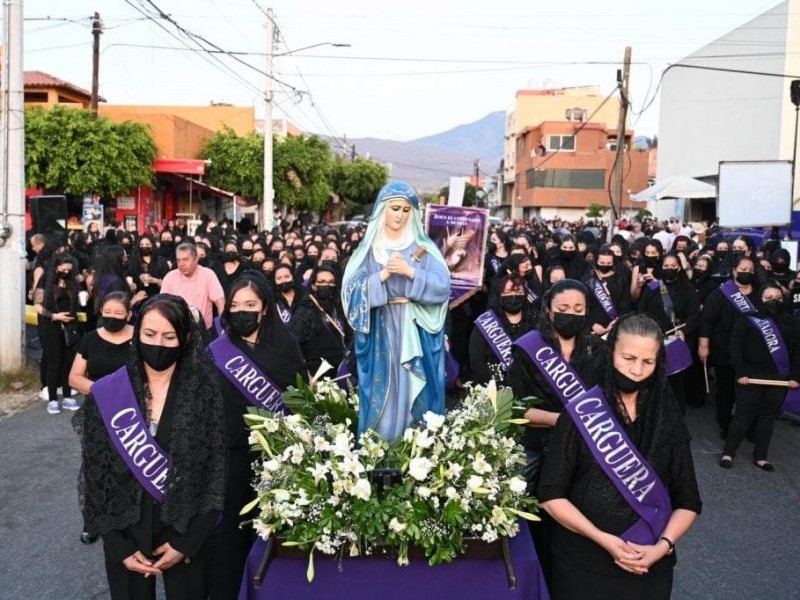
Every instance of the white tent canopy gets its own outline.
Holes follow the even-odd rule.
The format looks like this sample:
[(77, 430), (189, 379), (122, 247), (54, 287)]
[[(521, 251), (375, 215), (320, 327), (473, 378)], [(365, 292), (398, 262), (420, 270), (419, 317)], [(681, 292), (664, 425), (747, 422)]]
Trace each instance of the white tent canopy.
[(652, 186), (630, 196), (631, 201), (644, 202), (654, 201), (662, 199), (688, 199), (715, 198), (717, 194), (715, 186), (684, 175), (676, 175), (659, 180)]

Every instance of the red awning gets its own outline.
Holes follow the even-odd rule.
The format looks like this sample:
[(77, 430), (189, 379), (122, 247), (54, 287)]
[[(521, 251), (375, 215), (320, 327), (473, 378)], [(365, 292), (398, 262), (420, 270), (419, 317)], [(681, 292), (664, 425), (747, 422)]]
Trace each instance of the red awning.
[(205, 175), (205, 160), (189, 159), (156, 159), (154, 165), (155, 172), (160, 173), (185, 174), (188, 175)]

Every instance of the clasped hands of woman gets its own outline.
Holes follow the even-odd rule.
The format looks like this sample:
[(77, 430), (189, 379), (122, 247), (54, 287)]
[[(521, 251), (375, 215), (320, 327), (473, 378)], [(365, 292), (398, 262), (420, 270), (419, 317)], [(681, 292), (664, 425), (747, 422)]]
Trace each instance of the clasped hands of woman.
[(154, 556), (160, 556), (156, 562), (150, 561), (142, 552), (137, 551), (123, 561), (124, 566), (130, 571), (144, 574), (145, 578), (151, 575), (161, 575), (163, 571), (172, 567), (185, 558), (184, 554), (174, 549), (168, 542), (160, 546), (153, 551)]
[(666, 556), (669, 550), (668, 543), (660, 541), (653, 545), (641, 545), (625, 541), (618, 537), (611, 534), (603, 533), (598, 543), (612, 556), (616, 565), (628, 572), (641, 575), (646, 574), (651, 566)]

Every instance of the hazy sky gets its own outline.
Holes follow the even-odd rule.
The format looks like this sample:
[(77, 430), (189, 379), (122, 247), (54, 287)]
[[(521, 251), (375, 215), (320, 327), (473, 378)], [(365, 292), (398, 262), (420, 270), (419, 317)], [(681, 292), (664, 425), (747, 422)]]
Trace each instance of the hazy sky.
[[(260, 117), (264, 85), (265, 17), (261, 9), (272, 6), (281, 34), (277, 54), (324, 42), (351, 44), (351, 48), (319, 47), (275, 59), (277, 117), (285, 113), (303, 129), (337, 137), (376, 137), (406, 140), (438, 132), (511, 106), (516, 89), (598, 84), (606, 94), (613, 89), (626, 44), (633, 47), (631, 90), (636, 134), (658, 133), (658, 100), (642, 114), (637, 114), (650, 98), (664, 67), (775, 5), (776, 0), (672, 0), (668, 2), (616, 0), (563, 2), (447, 0), (364, 1), (280, 0), (224, 0), (70, 0), (39, 0), (25, 3), (25, 70), (42, 70), (88, 89), (91, 83), (91, 36), (89, 15), (99, 10), (106, 29), (101, 39), (100, 93), (111, 103), (207, 105), (210, 101), (256, 106)], [(249, 67), (228, 56), (159, 48), (198, 47), (165, 19), (150, 20), (134, 7), (155, 14), (154, 5), (185, 29), (228, 51), (254, 53), (237, 57)]]

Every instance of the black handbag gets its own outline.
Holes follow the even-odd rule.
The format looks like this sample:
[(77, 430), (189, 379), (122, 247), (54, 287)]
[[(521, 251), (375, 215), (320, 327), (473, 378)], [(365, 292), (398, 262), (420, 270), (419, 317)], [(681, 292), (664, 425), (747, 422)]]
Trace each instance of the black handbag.
[(80, 329), (78, 324), (74, 322), (62, 324), (64, 339), (66, 347), (71, 348), (77, 345), (80, 339), (81, 335)]

